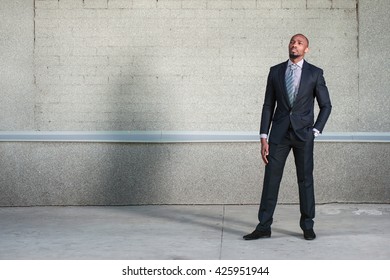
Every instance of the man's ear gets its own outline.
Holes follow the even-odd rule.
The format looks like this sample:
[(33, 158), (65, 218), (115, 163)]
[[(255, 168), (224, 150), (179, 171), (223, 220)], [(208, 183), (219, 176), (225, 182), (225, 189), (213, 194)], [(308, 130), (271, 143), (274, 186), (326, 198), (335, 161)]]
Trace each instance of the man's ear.
[(309, 52), (309, 48), (308, 47), (304, 50), (304, 54), (305, 53)]

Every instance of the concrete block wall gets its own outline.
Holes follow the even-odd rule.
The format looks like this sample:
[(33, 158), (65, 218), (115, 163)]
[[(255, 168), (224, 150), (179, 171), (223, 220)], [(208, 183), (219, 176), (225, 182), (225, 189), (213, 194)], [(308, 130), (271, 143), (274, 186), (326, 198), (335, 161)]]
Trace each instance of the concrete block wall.
[[(360, 124), (358, 89), (358, 14), (356, 1), (346, 0), (341, 1), (281, 0), (272, 1), (210, 0), (195, 1), (187, 0), (123, 0), (119, 1), (45, 0), (35, 0), (34, 64), (35, 84), (37, 88), (34, 117), (35, 130), (173, 130), (184, 131), (202, 130), (215, 131), (254, 131), (258, 129), (266, 77), (269, 67), (286, 59), (287, 44), (292, 34), (299, 32), (305, 33), (311, 40), (311, 52), (307, 57), (309, 61), (324, 68), (335, 106), (328, 128), (332, 131), (357, 131)], [(348, 103), (348, 107), (340, 105)]]
[[(306, 60), (323, 68), (333, 103), (333, 111), (324, 133), (389, 132), (389, 51), (390, 35), (384, 31), (389, 25), (390, 1), (384, 0), (156, 0), (0, 0), (0, 57), (2, 64), (0, 71), (0, 131), (117, 131), (231, 131), (239, 133), (258, 130), (267, 74), (270, 66), (287, 59), (287, 45), (291, 35), (298, 32), (306, 34), (310, 40), (310, 50)], [(258, 152), (258, 143), (223, 143), (137, 144), (36, 142), (32, 143), (0, 142), (0, 206), (65, 205), (110, 205), (164, 203), (257, 203), (261, 191), (262, 167)], [(316, 144), (316, 185), (318, 202), (390, 202), (388, 168), (388, 143), (359, 143), (325, 142)], [(280, 196), (280, 202), (297, 203), (294, 169), (290, 157)]]
[(35, 85), (34, 84), (34, 16), (33, 1), (14, 0), (16, 1), (0, 1), (0, 61), (1, 65), (0, 70), (0, 130), (30, 130), (34, 128)]

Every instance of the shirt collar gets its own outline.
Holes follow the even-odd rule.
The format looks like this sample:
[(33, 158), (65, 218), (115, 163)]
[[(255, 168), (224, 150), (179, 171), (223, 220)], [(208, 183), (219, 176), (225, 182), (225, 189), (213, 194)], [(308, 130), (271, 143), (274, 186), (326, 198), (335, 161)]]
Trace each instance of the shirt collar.
[[(301, 60), (297, 63), (296, 64), (298, 67), (302, 69), (304, 61), (304, 59)], [(288, 67), (293, 64), (291, 60), (289, 58), (288, 63)]]

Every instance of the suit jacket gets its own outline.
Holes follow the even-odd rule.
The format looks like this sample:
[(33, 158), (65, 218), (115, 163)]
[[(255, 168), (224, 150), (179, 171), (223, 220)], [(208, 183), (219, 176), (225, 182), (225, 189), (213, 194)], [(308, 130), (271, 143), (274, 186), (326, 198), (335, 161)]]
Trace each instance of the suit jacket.
[[(281, 141), (286, 134), (290, 126), (301, 141), (305, 141), (311, 138), (313, 127), (322, 132), (330, 114), (332, 106), (328, 90), (323, 75), (323, 70), (305, 61), (303, 64), (299, 89), (292, 109), (289, 104), (285, 82), (285, 76), (287, 65), (287, 61), (270, 68), (268, 77), (261, 119), (260, 133), (269, 134), (268, 141), (277, 144)], [(316, 120), (314, 123), (314, 100), (316, 99), (320, 109)]]

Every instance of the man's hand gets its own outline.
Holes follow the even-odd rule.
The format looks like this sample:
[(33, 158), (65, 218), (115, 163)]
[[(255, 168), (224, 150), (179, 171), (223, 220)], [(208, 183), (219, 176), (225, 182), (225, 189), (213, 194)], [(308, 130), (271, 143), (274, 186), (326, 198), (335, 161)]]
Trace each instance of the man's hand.
[(269, 146), (266, 138), (261, 138), (261, 151), (262, 159), (265, 164), (268, 164), (268, 160), (267, 157), (269, 153)]

